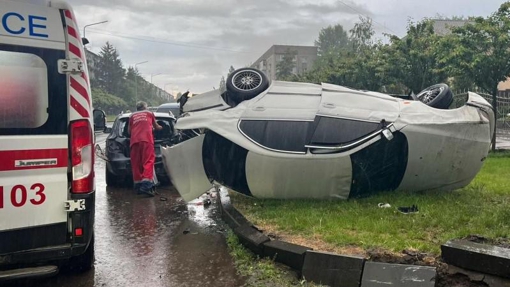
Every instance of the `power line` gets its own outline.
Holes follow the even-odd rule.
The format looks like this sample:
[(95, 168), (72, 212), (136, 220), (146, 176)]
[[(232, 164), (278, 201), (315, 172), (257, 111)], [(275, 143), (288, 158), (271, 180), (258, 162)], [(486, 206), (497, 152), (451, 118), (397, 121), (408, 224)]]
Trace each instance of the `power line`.
[(337, 0), (341, 3), (360, 15), (364, 16), (371, 19), (373, 23), (375, 23), (379, 25), (385, 29), (391, 32), (396, 35), (397, 33), (394, 31), (390, 29), (383, 24), (380, 24), (382, 23), (376, 21), (372, 18), (355, 8), (347, 4), (343, 1), (341, 0)]
[(252, 54), (254, 53), (236, 50), (220, 47), (208, 46), (195, 44), (191, 43), (172, 41), (165, 39), (150, 37), (146, 37), (138, 35), (130, 35), (123, 33), (111, 31), (94, 29), (88, 29), (89, 33), (93, 33), (112, 36), (116, 37), (149, 42), (170, 45), (209, 50), (214, 50), (230, 52), (236, 53), (247, 54)]

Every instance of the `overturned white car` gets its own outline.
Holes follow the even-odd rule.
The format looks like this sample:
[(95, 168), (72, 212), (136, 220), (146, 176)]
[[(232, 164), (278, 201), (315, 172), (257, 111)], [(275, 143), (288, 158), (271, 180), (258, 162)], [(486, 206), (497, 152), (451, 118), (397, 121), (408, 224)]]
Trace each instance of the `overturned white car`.
[(262, 72), (255, 69), (244, 68), (233, 72), (227, 80), (227, 92), (212, 91), (189, 99), (183, 107), (185, 114), (177, 121), (176, 128), (188, 134), (192, 131), (195, 136), (162, 150), (165, 167), (175, 187), (186, 201), (192, 200), (211, 188), (213, 181), (243, 194), (260, 198), (339, 198), (360, 197), (391, 190), (421, 191), (434, 189), (451, 190), (466, 186), (478, 173), (489, 151), (494, 122), (493, 109), (487, 101), (475, 93), (468, 93), (462, 103), (454, 102), (451, 90), (444, 84), (432, 86), (411, 99), (399, 98), (380, 93), (356, 90), (329, 84), (317, 85), (313, 84), (275, 81), (270, 84)]

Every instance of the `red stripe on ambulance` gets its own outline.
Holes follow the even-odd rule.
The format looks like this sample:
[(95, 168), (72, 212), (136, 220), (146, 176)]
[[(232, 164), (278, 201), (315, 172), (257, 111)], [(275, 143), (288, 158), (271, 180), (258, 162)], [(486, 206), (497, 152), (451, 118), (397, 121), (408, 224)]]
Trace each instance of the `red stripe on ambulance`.
[(90, 106), (90, 102), (89, 100), (87, 91), (85, 87), (84, 87), (73, 78), (70, 79), (71, 85), (71, 87), (79, 93), (89, 104)]
[(78, 114), (84, 118), (88, 118), (89, 114), (87, 110), (73, 97), (71, 97), (70, 101), (71, 107), (75, 109)]

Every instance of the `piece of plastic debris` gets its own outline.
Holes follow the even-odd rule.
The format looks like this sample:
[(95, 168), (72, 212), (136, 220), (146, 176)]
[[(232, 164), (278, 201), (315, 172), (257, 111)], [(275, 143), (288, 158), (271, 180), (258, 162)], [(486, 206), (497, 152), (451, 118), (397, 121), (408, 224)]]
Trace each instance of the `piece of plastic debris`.
[(389, 208), (392, 206), (388, 203), (379, 203), (378, 206), (380, 208)]
[(160, 197), (160, 201), (167, 201), (167, 198), (165, 197)]
[(204, 207), (209, 207), (207, 206), (211, 205), (212, 201), (211, 203), (211, 200), (208, 198), (204, 200), (203, 203)]
[(413, 205), (410, 207), (398, 207), (398, 211), (404, 214), (411, 214), (418, 213), (419, 211), (417, 205)]

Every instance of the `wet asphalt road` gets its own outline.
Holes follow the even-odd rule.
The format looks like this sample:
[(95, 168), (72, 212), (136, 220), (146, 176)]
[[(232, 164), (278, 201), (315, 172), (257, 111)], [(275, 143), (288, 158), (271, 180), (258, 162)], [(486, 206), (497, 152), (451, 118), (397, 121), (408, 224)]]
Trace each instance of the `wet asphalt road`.
[[(104, 178), (105, 161), (96, 158), (96, 179), (95, 264), (92, 270), (82, 274), (62, 273), (54, 277), (23, 282), (13, 282), (12, 286), (42, 286), (46, 287), (69, 286), (77, 287), (96, 286), (242, 286), (245, 280), (237, 275), (225, 241), (225, 225), (219, 220), (220, 212), (216, 204), (217, 200), (213, 192), (210, 197), (214, 203), (207, 208), (201, 204), (204, 197), (189, 204), (184, 203), (175, 190), (169, 186), (157, 188), (160, 195), (152, 198), (137, 195), (129, 188), (111, 188), (106, 186)], [(103, 148), (106, 134), (96, 134), (96, 141)]]

